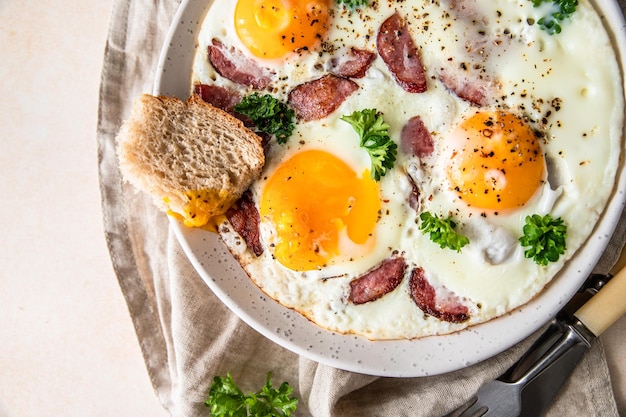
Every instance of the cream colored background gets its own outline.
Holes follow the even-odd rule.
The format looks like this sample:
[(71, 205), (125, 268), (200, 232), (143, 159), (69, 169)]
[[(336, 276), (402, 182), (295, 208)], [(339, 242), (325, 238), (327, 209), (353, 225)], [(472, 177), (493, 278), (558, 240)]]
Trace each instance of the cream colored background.
[[(0, 231), (0, 417), (61, 416), (145, 416), (158, 417), (166, 415), (153, 393), (123, 297), (112, 269), (103, 234), (97, 166), (96, 129), (100, 72), (113, 0), (0, 0)], [(614, 381), (617, 386), (622, 410), (626, 394), (626, 349), (618, 347), (626, 338), (626, 317), (606, 335)]]
[(97, 166), (96, 131), (99, 86), (103, 55), (113, 0), (0, 0), (0, 381), (0, 417), (61, 416), (68, 417), (125, 416), (166, 416), (151, 387), (128, 312), (111, 265), (103, 234)]

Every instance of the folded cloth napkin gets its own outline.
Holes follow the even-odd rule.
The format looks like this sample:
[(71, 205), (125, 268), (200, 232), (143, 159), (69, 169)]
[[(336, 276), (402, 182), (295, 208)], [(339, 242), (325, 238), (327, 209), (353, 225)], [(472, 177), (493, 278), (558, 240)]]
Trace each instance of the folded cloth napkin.
[[(99, 162), (105, 231), (112, 261), (134, 325), (152, 383), (159, 399), (172, 416), (209, 416), (209, 409), (203, 404), (214, 376), (230, 373), (245, 392), (257, 390), (265, 383), (266, 373), (271, 370), (275, 385), (288, 380), (300, 400), (297, 415), (321, 417), (380, 416), (442, 416), (469, 398), (483, 382), (498, 376), (524, 352), (535, 336), (487, 361), (458, 371), (436, 376), (417, 378), (386, 378), (357, 374), (329, 367), (301, 357), (276, 345), (243, 323), (216, 298), (190, 264), (171, 230), (167, 216), (156, 209), (149, 199), (122, 182), (115, 154), (115, 136), (122, 121), (129, 116), (132, 102), (143, 92), (151, 92), (160, 48), (178, 5), (179, 0), (116, 0), (114, 6), (102, 73), (98, 130)], [(618, 415), (601, 340), (597, 340), (549, 410), (547, 416), (588, 416), (609, 417)], [(626, 222), (622, 222), (598, 268), (599, 273), (608, 271), (624, 242)]]

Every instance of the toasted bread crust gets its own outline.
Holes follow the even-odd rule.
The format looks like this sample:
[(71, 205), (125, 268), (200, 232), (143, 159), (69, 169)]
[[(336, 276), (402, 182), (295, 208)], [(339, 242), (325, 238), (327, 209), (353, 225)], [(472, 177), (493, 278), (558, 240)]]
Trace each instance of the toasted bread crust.
[(198, 215), (205, 219), (224, 213), (229, 206), (241, 196), (254, 180), (258, 178), (265, 161), (260, 137), (244, 126), (242, 122), (229, 114), (204, 102), (198, 95), (193, 95), (184, 102), (174, 97), (143, 94), (135, 103), (130, 118), (124, 122), (117, 136), (117, 150), (120, 167), (124, 179), (142, 191), (152, 195), (161, 208), (181, 215), (189, 225), (201, 226), (204, 221), (194, 220)]

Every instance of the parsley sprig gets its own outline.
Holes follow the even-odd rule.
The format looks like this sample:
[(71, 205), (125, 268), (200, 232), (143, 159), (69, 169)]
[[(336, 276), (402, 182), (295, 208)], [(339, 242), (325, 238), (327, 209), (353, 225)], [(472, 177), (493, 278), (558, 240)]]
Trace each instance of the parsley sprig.
[(558, 9), (539, 19), (537, 22), (541, 29), (546, 30), (550, 35), (560, 33), (562, 29), (560, 22), (570, 17), (576, 10), (578, 4), (578, 0), (532, 0), (533, 6), (538, 7), (542, 4), (547, 2), (552, 3), (556, 6), (558, 6)]
[(369, 6), (370, 4), (370, 0), (337, 0), (338, 5), (339, 4), (343, 4), (347, 7), (353, 9), (357, 8), (361, 6)]
[(294, 119), (295, 113), (293, 109), (289, 108), (287, 104), (275, 98), (268, 94), (262, 95), (256, 92), (248, 96), (245, 96), (234, 108), (235, 112), (242, 114), (250, 118), (256, 126), (257, 131), (269, 134), (274, 135), (279, 143), (285, 143), (294, 130)]
[(392, 168), (395, 162), (397, 155), (397, 144), (390, 137), (388, 132), (389, 126), (384, 120), (382, 114), (378, 113), (375, 109), (365, 109), (360, 111), (356, 111), (349, 115), (341, 117), (342, 120), (350, 124), (360, 137), (360, 146), (366, 150), (369, 154), (371, 159), (371, 177), (377, 181), (386, 174), (387, 170)]
[(210, 388), (208, 397), (204, 404), (210, 408), (211, 417), (289, 417), (296, 411), (298, 399), (291, 396), (293, 392), (292, 387), (284, 381), (278, 389), (273, 388), (270, 378), (272, 373), (267, 374), (266, 383), (259, 392), (244, 394), (234, 381), (229, 372), (226, 377), (216, 376)]
[(550, 262), (556, 262), (560, 255), (564, 254), (566, 247), (567, 228), (563, 221), (560, 217), (555, 219), (549, 214), (542, 216), (536, 214), (526, 217), (523, 229), (524, 235), (518, 239), (523, 247), (530, 247), (525, 252), (525, 257), (533, 259), (537, 264), (545, 266)]
[(458, 233), (454, 230), (457, 226), (455, 222), (449, 217), (445, 219), (437, 217), (429, 212), (424, 212), (420, 214), (421, 222), (419, 228), (423, 234), (429, 233), (429, 239), (435, 243), (439, 244), (440, 248), (448, 248), (460, 252), (462, 247), (463, 247), (469, 243), (469, 238)]

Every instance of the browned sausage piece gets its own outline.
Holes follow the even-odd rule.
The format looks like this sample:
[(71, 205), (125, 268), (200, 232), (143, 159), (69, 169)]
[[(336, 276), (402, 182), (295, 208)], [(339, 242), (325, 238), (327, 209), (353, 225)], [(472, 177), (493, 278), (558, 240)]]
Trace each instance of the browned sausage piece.
[[(201, 84), (196, 84), (194, 87), (194, 93), (200, 95), (204, 101), (231, 114), (243, 122), (245, 126), (250, 128), (254, 126), (254, 122), (247, 116), (234, 111), (234, 107), (242, 100), (242, 95), (237, 91), (225, 87), (213, 85)], [(256, 133), (263, 138), (264, 142), (269, 140), (271, 138), (260, 132)]]
[(427, 84), (425, 72), (421, 59), (419, 51), (412, 38), (406, 21), (397, 11), (385, 20), (379, 29), (377, 37), (377, 48), (379, 54), (395, 78), (398, 84), (405, 90), (412, 93), (420, 93), (427, 90)]
[(194, 92), (202, 97), (202, 99), (213, 106), (223, 110), (232, 114), (234, 106), (240, 102), (242, 98), (238, 92), (224, 87), (214, 85), (200, 84), (196, 84), (194, 87)]
[(437, 294), (435, 290), (427, 280), (423, 268), (416, 268), (411, 271), (409, 285), (411, 296), (419, 308), (426, 313), (441, 320), (453, 323), (460, 323), (468, 320), (470, 317), (468, 307), (462, 304), (460, 298), (451, 292), (444, 289), (441, 293), (446, 292), (446, 294)]
[(273, 75), (269, 69), (261, 67), (256, 61), (247, 57), (240, 51), (233, 47), (228, 47), (217, 39), (213, 39), (212, 44), (208, 48), (208, 58), (211, 64), (220, 75), (236, 83), (247, 86), (251, 86), (256, 89), (264, 89), (273, 81)]
[(411, 186), (411, 192), (408, 198), (408, 202), (410, 207), (416, 211), (419, 211), (420, 207), (420, 191), (418, 187), (413, 178), (409, 175), (407, 177)]
[(406, 263), (402, 257), (392, 257), (385, 260), (375, 268), (350, 282), (350, 294), (348, 300), (355, 304), (362, 304), (373, 301), (394, 290), (401, 283), (406, 267)]
[(300, 85), (294, 88), (289, 94), (288, 102), (294, 108), (299, 118), (305, 121), (318, 120), (328, 116), (340, 106), (346, 98), (356, 91), (360, 87), (354, 81), (331, 74), (327, 74), (320, 78)]
[(363, 78), (376, 57), (376, 53), (365, 49), (351, 48), (349, 52), (343, 55), (334, 57), (330, 63), (331, 67), (330, 68), (331, 72), (339, 76), (347, 78)]
[(260, 233), (259, 229), (260, 217), (252, 199), (251, 193), (247, 191), (242, 196), (226, 213), (226, 216), (236, 232), (244, 239), (247, 245), (253, 252), (256, 256), (260, 256), (263, 252), (263, 248), (260, 241)]
[(430, 131), (427, 129), (420, 116), (413, 116), (403, 127), (401, 134), (401, 149), (404, 153), (417, 156), (421, 158), (428, 156), (434, 151), (434, 143)]
[(477, 78), (471, 79), (461, 74), (455, 73), (450, 70), (440, 70), (439, 78), (445, 87), (451, 91), (460, 98), (476, 106), (483, 106), (489, 103), (489, 83), (483, 80)]

